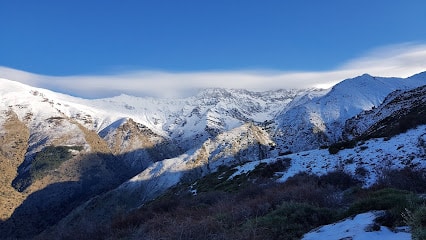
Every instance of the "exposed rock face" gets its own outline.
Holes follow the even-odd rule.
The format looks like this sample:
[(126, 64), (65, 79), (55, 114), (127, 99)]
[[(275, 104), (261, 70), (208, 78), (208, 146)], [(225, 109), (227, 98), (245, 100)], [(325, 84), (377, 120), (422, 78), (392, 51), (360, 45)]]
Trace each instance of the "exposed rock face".
[[(8, 174), (3, 175), (2, 193), (9, 196), (2, 213), (6, 221), (0, 225), (1, 232), (7, 236), (26, 238), (38, 233), (67, 215), (70, 211), (81, 203), (96, 195), (113, 188), (131, 176), (128, 169), (124, 167), (110, 151), (105, 141), (94, 132), (66, 118), (47, 119), (43, 124), (50, 124), (49, 131), (38, 131), (34, 133), (12, 113), (4, 125), (2, 137), (3, 148), (11, 145), (10, 135), (14, 141), (23, 145), (16, 144), (13, 148), (17, 151), (10, 151), (7, 156), (3, 156), (1, 170)], [(59, 131), (61, 135), (53, 129), (65, 128), (69, 131)], [(37, 139), (44, 139), (42, 142)]]
[(109, 149), (111, 149), (112, 153), (135, 174), (140, 172), (154, 162), (169, 158), (175, 157), (181, 154), (182, 152), (175, 142), (157, 134), (142, 124), (136, 122), (132, 118), (128, 119), (122, 119), (112, 124), (100, 132), (99, 134), (108, 144)]

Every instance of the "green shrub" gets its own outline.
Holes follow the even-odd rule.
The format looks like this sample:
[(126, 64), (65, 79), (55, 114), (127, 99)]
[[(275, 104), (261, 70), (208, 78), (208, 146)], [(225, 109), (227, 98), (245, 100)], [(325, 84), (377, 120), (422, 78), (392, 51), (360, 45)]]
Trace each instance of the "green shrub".
[(239, 175), (230, 180), (228, 180), (231, 175), (237, 171), (236, 166), (229, 167), (221, 166), (217, 171), (206, 176), (198, 180), (194, 186), (200, 192), (216, 191), (217, 190), (232, 192), (237, 190), (241, 184), (247, 183), (246, 179), (247, 179), (245, 174)]
[[(326, 208), (319, 208), (308, 204), (300, 203), (286, 202), (275, 210), (264, 216), (251, 221), (244, 226), (247, 228), (256, 228), (253, 238), (258, 239), (257, 237), (262, 237), (262, 239), (299, 239), (303, 234), (316, 227), (330, 223), (336, 220), (336, 212)], [(249, 230), (253, 232), (253, 229)]]
[(69, 150), (75, 150), (80, 151), (84, 148), (81, 146), (47, 146), (41, 151), (36, 154), (35, 158), (32, 163), (30, 169), (30, 174), (32, 179), (39, 179), (43, 177), (47, 171), (54, 169), (60, 166), (60, 164), (72, 158), (72, 154)]
[(354, 202), (347, 211), (348, 216), (362, 213), (367, 212), (373, 210), (386, 210), (386, 215), (378, 220), (382, 225), (390, 227), (394, 227), (403, 224), (402, 213), (407, 209), (412, 209), (413, 207), (421, 202), (421, 199), (413, 193), (406, 191), (388, 188), (380, 190), (368, 193), (363, 197), (359, 200)]
[(405, 221), (411, 228), (412, 238), (415, 240), (422, 240), (426, 239), (426, 205), (423, 204), (423, 205), (417, 208), (412, 211), (406, 209), (406, 211), (403, 215)]
[(49, 171), (58, 168), (63, 162), (68, 160), (72, 158), (73, 156), (70, 150), (74, 150), (79, 151), (83, 150), (83, 146), (48, 146), (36, 154), (28, 170), (23, 171), (19, 173), (17, 177), (12, 181), (12, 185), (17, 191), (22, 192), (31, 185), (34, 181), (42, 178), (47, 175)]

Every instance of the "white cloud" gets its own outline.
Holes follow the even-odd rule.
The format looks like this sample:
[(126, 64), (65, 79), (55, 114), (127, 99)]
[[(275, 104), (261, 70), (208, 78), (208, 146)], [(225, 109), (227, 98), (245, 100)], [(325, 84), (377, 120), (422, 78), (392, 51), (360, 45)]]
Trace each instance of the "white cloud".
[(140, 96), (147, 95), (165, 97), (181, 96), (188, 93), (193, 93), (195, 89), (216, 87), (223, 88), (241, 88), (259, 91), (284, 88), (301, 88), (316, 87), (327, 88), (345, 79), (354, 77), (366, 73), (377, 76), (392, 77), (407, 77), (426, 70), (426, 44), (404, 43), (405, 44), (392, 45), (376, 49), (329, 71), (293, 72), (256, 70), (248, 71), (220, 71), (184, 72), (138, 71), (96, 76), (78, 76), (58, 77), (38, 75), (8, 68), (0, 67), (0, 77), (18, 81), (30, 85), (79, 96), (92, 98), (113, 96), (122, 93)]

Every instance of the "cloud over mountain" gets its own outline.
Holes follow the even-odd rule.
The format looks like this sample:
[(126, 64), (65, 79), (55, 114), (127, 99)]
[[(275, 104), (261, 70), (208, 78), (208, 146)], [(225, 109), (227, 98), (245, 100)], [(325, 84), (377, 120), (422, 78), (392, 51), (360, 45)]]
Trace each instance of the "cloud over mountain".
[(426, 44), (414, 43), (405, 43), (382, 47), (369, 52), (342, 65), (328, 71), (286, 71), (264, 70), (242, 70), (178, 72), (139, 70), (100, 75), (52, 76), (38, 75), (4, 67), (0, 67), (0, 77), (18, 81), (30, 85), (49, 89), (81, 97), (90, 98), (108, 97), (124, 93), (132, 95), (141, 96), (174, 97), (188, 95), (201, 88), (241, 88), (258, 91), (285, 88), (307, 88), (314, 87), (327, 88), (344, 79), (366, 73), (383, 76), (406, 77), (425, 70), (426, 62)]

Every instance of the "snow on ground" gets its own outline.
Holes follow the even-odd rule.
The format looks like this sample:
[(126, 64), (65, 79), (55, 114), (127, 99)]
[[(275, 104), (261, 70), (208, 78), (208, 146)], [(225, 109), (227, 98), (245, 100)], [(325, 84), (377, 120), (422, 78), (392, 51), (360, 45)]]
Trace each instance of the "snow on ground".
[(189, 156), (188, 154), (184, 154), (175, 158), (167, 159), (154, 163), (143, 171), (142, 173), (137, 175), (128, 181), (130, 182), (134, 182), (147, 181), (158, 178), (160, 176), (168, 176), (165, 182), (169, 182), (172, 185), (176, 184), (179, 180), (182, 172), (188, 169), (183, 168), (188, 160)]
[(277, 181), (284, 182), (289, 178), (301, 172), (306, 172), (318, 175), (322, 175), (335, 170), (342, 170), (363, 180), (366, 187), (370, 186), (375, 183), (383, 171), (390, 169), (401, 169), (407, 167), (415, 169), (426, 169), (426, 146), (422, 146), (422, 143), (426, 137), (426, 124), (396, 136), (388, 140), (383, 138), (372, 139), (365, 142), (359, 142), (357, 146), (352, 149), (345, 149), (341, 150), (336, 154), (330, 154), (328, 149), (319, 149), (301, 152), (264, 160), (249, 162), (240, 166), (236, 167), (237, 171), (229, 178), (231, 179), (238, 175), (246, 173), (252, 170), (262, 162), (269, 163), (282, 159), (287, 158), (291, 159), (291, 166)]
[[(388, 94), (396, 90), (409, 90), (426, 84), (426, 74), (422, 74), (405, 79), (399, 78), (389, 78), (375, 77), (365, 74), (364, 75), (343, 81), (337, 84), (330, 91), (324, 91), (325, 95), (317, 94), (319, 95), (308, 94), (301, 98), (296, 100), (289, 104), (285, 110), (276, 117), (278, 142), (277, 143), (293, 152), (297, 152), (312, 149), (331, 142), (338, 141), (342, 135), (342, 131), (346, 120), (366, 110), (369, 110), (380, 105)], [(327, 140), (323, 140), (325, 135)]]
[(259, 161), (255, 161), (246, 163), (246, 164), (235, 167), (236, 171), (228, 178), (228, 180), (232, 180), (236, 176), (244, 174), (254, 170), (257, 166), (263, 162), (268, 163), (272, 161), (268, 160), (261, 160)]
[(426, 85), (413, 89), (409, 91), (396, 91), (389, 94), (381, 105), (368, 111), (360, 113), (354, 118), (349, 120), (346, 125), (347, 129), (351, 129), (351, 131), (354, 136), (358, 136), (366, 132), (369, 128), (383, 120), (393, 115), (400, 115), (401, 113), (405, 113), (411, 109), (421, 106), (426, 104)]
[[(394, 137), (387, 141), (383, 138), (373, 139), (360, 144), (352, 149), (345, 149), (334, 155), (330, 154), (327, 149), (319, 150), (314, 150), (286, 156), (292, 159), (292, 165), (288, 171), (283, 175), (280, 181), (284, 181), (288, 178), (303, 170), (316, 174), (321, 175), (333, 170), (343, 170), (364, 179), (364, 185), (369, 186), (376, 182), (381, 173), (385, 170), (390, 169), (401, 169), (405, 167), (409, 167), (422, 169), (426, 168), (426, 159), (424, 155), (424, 147), (419, 145), (419, 139), (426, 134), (426, 126), (419, 127)], [(367, 170), (364, 175), (363, 170)]]
[(315, 229), (308, 233), (303, 236), (302, 240), (342, 240), (340, 239), (361, 240), (407, 240), (411, 239), (411, 234), (406, 232), (392, 232), (389, 228), (382, 226), (376, 226), (376, 229), (373, 229), (374, 224), (374, 220), (384, 212), (382, 211), (374, 211), (370, 212), (359, 214), (352, 218), (349, 218), (339, 222), (323, 226), (319, 228)]
[(221, 130), (226, 131), (242, 125), (246, 122), (253, 121), (261, 122), (272, 119), (275, 114), (286, 106), (295, 96), (305, 94), (305, 90), (292, 91), (280, 90), (260, 93), (241, 90), (207, 89), (200, 91), (198, 95), (180, 99), (159, 99), (147, 97), (137, 97), (125, 95), (102, 99), (85, 99), (74, 97), (44, 89), (36, 88), (6, 79), (0, 79), (0, 101), (5, 104), (0, 107), (0, 111), (8, 110), (9, 105), (17, 113), (20, 119), (24, 119), (28, 113), (32, 113), (38, 118), (34, 121), (42, 121), (50, 117), (64, 115), (76, 120), (87, 128), (99, 132), (121, 119), (129, 118), (148, 127), (155, 133), (164, 137), (173, 137), (190, 138), (203, 131), (207, 125), (211, 124)]
[(131, 191), (136, 190), (140, 192), (139, 195), (146, 201), (156, 197), (169, 188), (173, 186), (178, 183), (183, 175), (188, 169), (185, 163), (190, 159), (190, 155), (184, 154), (176, 158), (168, 159), (154, 163), (139, 174), (134, 177), (128, 181), (122, 184), (117, 190), (120, 191)]

